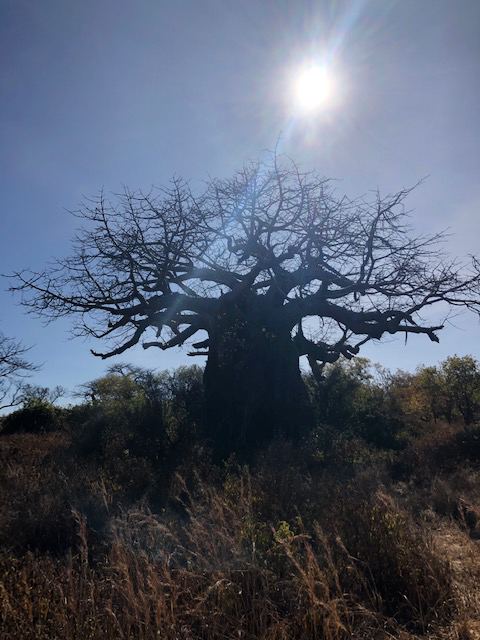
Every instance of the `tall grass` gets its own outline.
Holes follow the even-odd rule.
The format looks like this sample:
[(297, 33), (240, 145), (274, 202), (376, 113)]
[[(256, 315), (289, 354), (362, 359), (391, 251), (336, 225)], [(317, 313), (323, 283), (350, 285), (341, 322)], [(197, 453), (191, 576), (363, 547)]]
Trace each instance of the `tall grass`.
[(295, 505), (282, 505), (275, 487), (283, 494), (288, 489), (277, 480), (283, 470), (262, 467), (254, 474), (245, 469), (230, 470), (217, 486), (199, 479), (176, 480), (177, 501), (157, 515), (142, 507), (115, 510), (105, 481), (98, 491), (97, 500), (102, 501), (105, 518), (100, 538), (84, 514), (75, 510), (68, 515), (74, 523), (74, 538), (62, 554), (38, 549), (21, 553), (14, 545), (0, 553), (0, 636), (6, 640), (153, 639), (243, 639), (288, 640), (404, 637), (410, 632), (425, 633), (449, 620), (455, 607), (448, 565), (436, 553), (434, 545), (390, 495), (381, 492), (373, 475), (346, 482), (333, 491), (327, 480), (297, 473), (290, 497), (302, 500)]

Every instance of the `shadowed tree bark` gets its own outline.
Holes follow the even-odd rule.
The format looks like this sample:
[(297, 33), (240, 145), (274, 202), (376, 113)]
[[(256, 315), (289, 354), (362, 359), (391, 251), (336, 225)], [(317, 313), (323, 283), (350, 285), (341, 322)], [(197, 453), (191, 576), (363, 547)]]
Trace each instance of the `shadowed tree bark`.
[(443, 323), (430, 324), (419, 315), (437, 304), (479, 310), (480, 275), (476, 259), (468, 266), (449, 259), (442, 251), (444, 235), (414, 236), (404, 204), (409, 188), (382, 198), (378, 192), (369, 199), (337, 198), (328, 180), (313, 173), (302, 173), (292, 161), (272, 155), (268, 163), (251, 163), (227, 180), (211, 180), (197, 197), (182, 180), (174, 180), (169, 187), (147, 193), (124, 191), (111, 204), (102, 193), (75, 213), (88, 223), (74, 239), (73, 255), (43, 272), (19, 272), (14, 288), (23, 292), (23, 302), (31, 311), (50, 318), (74, 315), (78, 332), (114, 343), (98, 355), (103, 358), (122, 353), (142, 340), (144, 347), (166, 349), (189, 343), (198, 334), (189, 355), (206, 355), (205, 384), (211, 436), (221, 443), (222, 453), (249, 447), (278, 433), (297, 438), (310, 423), (311, 417), (299, 369), (299, 357), (304, 354), (318, 376), (324, 363), (354, 357), (364, 343), (391, 334), (423, 334), (435, 342)]

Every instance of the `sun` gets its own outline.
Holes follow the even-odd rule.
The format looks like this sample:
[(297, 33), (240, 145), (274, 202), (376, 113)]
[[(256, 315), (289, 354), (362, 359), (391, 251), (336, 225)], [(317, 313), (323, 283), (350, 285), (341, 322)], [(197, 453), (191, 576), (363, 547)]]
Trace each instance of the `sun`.
[(310, 66), (302, 71), (298, 77), (296, 83), (296, 97), (299, 107), (307, 111), (313, 111), (327, 103), (331, 93), (331, 80), (324, 66)]

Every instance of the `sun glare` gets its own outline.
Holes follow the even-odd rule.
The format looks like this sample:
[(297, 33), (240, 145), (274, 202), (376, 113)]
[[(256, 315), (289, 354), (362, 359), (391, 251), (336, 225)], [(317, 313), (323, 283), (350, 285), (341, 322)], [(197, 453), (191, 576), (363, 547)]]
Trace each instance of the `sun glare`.
[(309, 111), (315, 110), (325, 104), (330, 96), (331, 90), (331, 82), (325, 67), (313, 66), (304, 70), (297, 79), (296, 88), (296, 95), (299, 106), (303, 109)]

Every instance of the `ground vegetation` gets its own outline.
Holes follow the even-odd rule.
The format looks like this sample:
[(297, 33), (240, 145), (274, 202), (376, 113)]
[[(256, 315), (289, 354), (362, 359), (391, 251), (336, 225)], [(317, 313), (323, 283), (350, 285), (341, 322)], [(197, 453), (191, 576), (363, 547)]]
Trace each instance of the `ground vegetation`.
[[(160, 374), (128, 366), (114, 366), (105, 376), (82, 386), (78, 405), (62, 410), (53, 430), (26, 429), (28, 415), (17, 409), (18, 428), (0, 431), (0, 635), (5, 639), (134, 638), (227, 638), (317, 639), (378, 638), (476, 640), (480, 610), (476, 587), (480, 574), (480, 476), (480, 413), (474, 401), (472, 420), (465, 420), (463, 395), (448, 408), (430, 398), (432, 367), (421, 367), (414, 373), (389, 373), (363, 360), (345, 360), (325, 366), (321, 380), (310, 374), (304, 380), (314, 408), (315, 426), (296, 445), (279, 437), (258, 449), (248, 465), (236, 455), (216, 464), (205, 421), (205, 402), (201, 368), (195, 367)], [(469, 380), (479, 365), (473, 358), (454, 356), (433, 369), (440, 375), (446, 399), (454, 392), (447, 387), (452, 366)]]

